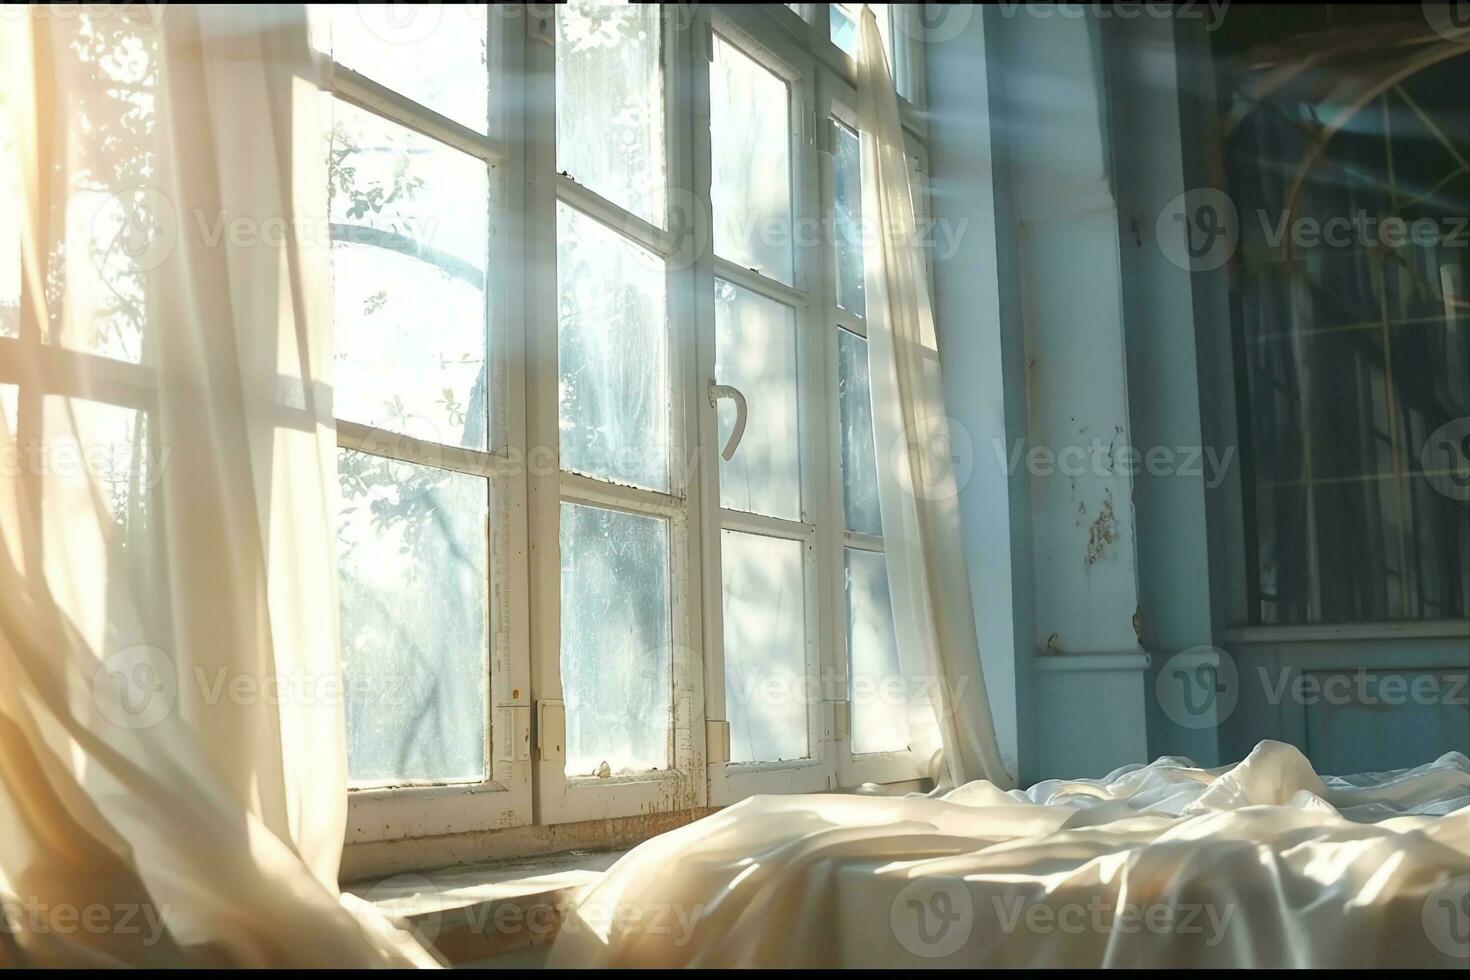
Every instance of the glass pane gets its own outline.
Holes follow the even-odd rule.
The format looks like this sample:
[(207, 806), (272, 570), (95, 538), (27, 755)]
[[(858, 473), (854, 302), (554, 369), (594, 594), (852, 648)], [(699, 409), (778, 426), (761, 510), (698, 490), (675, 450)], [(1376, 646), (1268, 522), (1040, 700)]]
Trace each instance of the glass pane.
[(485, 133), (488, 127), (487, 6), (480, 4), (369, 4), (314, 5), (313, 16), (330, 15), (330, 43), (333, 60), (471, 129)]
[[(118, 526), (133, 532), (141, 530), (148, 506), (148, 494), (160, 480), (167, 454), (149, 453), (146, 414), (132, 408), (77, 398), (49, 395), (42, 399), (42, 423), (46, 451), (38, 476), (61, 485), (85, 480), (100, 493), (102, 503)], [(15, 408), (4, 408), (8, 423), (15, 417)], [(118, 536), (125, 543), (132, 533)]]
[[(722, 507), (795, 520), (801, 520), (800, 453), (795, 314), (792, 308), (721, 280), (715, 280), (715, 298), (717, 344), (716, 375), (720, 383), (736, 386), (746, 397), (748, 406), (747, 426), (733, 460), (720, 460), (720, 494)], [(718, 405), (719, 446), (725, 446), (738, 414), (734, 402), (723, 398)]]
[(721, 536), (723, 591), (723, 627), (727, 712), (731, 728), (731, 762), (747, 762), (808, 758), (808, 704), (822, 696), (817, 684), (809, 682), (806, 672), (802, 543), (723, 529)]
[(865, 314), (862, 224), (860, 141), (856, 133), (834, 119), (834, 159), (835, 197), (834, 204), (837, 301), (843, 309), (861, 316)]
[(661, 519), (563, 502), (560, 509), (561, 591), (561, 669), (567, 728), (565, 773), (576, 776), (613, 775), (669, 767), (671, 715), (671, 613), (668, 523)]
[[(51, 214), (47, 240), (37, 243), (48, 256), (47, 287), (53, 297), (51, 321), (40, 325), (45, 342), (67, 349), (142, 364), (150, 304), (144, 288), (151, 274), (175, 275), (183, 259), (178, 248), (191, 232), (210, 224), (217, 215), (200, 213), (181, 214), (175, 201), (157, 187), (160, 149), (166, 141), (158, 125), (157, 103), (161, 66), (160, 41), (165, 31), (143, 27), (133, 17), (81, 15), (82, 8), (68, 7), (80, 16), (48, 16), (34, 24), (48, 33), (47, 46), (56, 62), (46, 70), (55, 80), (86, 80), (86, 84), (56, 84), (43, 112), (49, 120), (72, 120), (85, 138), (64, 136), (65, 130), (55, 129), (47, 139), (65, 142), (69, 163), (48, 178), (47, 195), (53, 206), (66, 202)], [(0, 88), (16, 68), (0, 71)], [(48, 152), (61, 152), (57, 143)]]
[(711, 190), (715, 249), (719, 256), (789, 284), (793, 281), (789, 100), (787, 83), (717, 36), (710, 73), (711, 137), (713, 169)]
[(558, 204), (558, 230), (560, 455), (562, 467), (600, 478), (664, 491), (669, 487), (669, 423), (671, 394), (669, 370), (664, 268), (661, 260), (602, 224), (565, 205)]
[[(1360, 109), (1324, 148), (1292, 122), (1323, 111), (1321, 87), (1303, 76), (1269, 88), (1265, 102), (1242, 117), (1225, 148), (1228, 198), (1243, 217), (1231, 267), (1240, 287), (1230, 315), (1240, 351), (1236, 397), (1248, 426), (1240, 460), (1254, 619), (1268, 624), (1462, 618), (1467, 610), (1464, 498), (1459, 487), (1420, 481), (1426, 446), (1470, 417), (1470, 331), (1464, 313), (1464, 283), (1470, 275), (1470, 252), (1451, 233), (1470, 198), (1470, 174), (1456, 164), (1454, 148), (1470, 144), (1470, 122), (1457, 95), (1470, 81), (1470, 62), (1451, 58), (1416, 71)], [(1254, 51), (1244, 49), (1239, 65), (1221, 66), (1221, 77), (1241, 92), (1258, 90)], [(1390, 216), (1402, 223), (1396, 235), (1387, 223)], [(1277, 236), (1288, 212), (1291, 228)], [(1302, 159), (1315, 162), (1298, 176)]]
[(615, 3), (575, 0), (558, 8), (556, 49), (557, 123), (557, 168), (600, 195), (658, 226), (665, 224), (665, 179), (663, 66), (659, 5)]
[(852, 752), (859, 754), (902, 750), (908, 747), (907, 700), (909, 688), (900, 666), (885, 558), (883, 553), (846, 549), (846, 593), (847, 603), (849, 688), (851, 703)]
[[(858, 38), (857, 22), (855, 10), (856, 4), (830, 3), (829, 8), (829, 28), (831, 41), (845, 53), (852, 57), (856, 57)], [(886, 4), (875, 7), (875, 16), (889, 66), (890, 77), (895, 74), (894, 63), (891, 12)]]
[(855, 57), (858, 41), (857, 22), (851, 13), (846, 10), (844, 4), (829, 3), (829, 34), (831, 42), (851, 57)]
[(882, 533), (868, 363), (868, 346), (866, 340), (848, 331), (838, 329), (838, 391), (843, 490), (844, 520), (847, 529), (874, 535)]
[(344, 450), (339, 452), (341, 507), (338, 525), (338, 559), (349, 778), (356, 785), (403, 781), (477, 781), (484, 778), (488, 687), (488, 485), (485, 479)]
[(486, 305), (483, 290), (488, 234), (488, 177), (484, 162), (345, 103), (336, 102), (329, 173), (333, 243), (333, 309), (337, 364), (334, 414), (342, 418), (444, 445), (485, 449), (488, 418)]

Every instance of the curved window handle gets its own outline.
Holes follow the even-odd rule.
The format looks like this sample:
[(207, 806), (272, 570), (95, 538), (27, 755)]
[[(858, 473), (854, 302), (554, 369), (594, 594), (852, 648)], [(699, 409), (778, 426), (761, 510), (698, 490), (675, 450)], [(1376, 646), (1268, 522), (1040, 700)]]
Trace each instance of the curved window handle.
[(721, 453), (724, 460), (728, 461), (732, 459), (743, 437), (747, 422), (748, 408), (746, 399), (742, 392), (734, 386), (717, 384), (711, 381), (708, 388), (708, 395), (711, 406), (715, 406), (722, 397), (732, 399), (736, 406), (736, 417), (733, 429)]

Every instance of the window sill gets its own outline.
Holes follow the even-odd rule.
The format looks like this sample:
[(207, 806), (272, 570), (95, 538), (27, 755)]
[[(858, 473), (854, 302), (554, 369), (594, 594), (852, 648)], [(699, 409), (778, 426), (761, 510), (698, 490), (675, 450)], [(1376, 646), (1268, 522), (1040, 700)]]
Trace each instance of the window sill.
[[(575, 904), (616, 860), (643, 840), (715, 811), (702, 808), (657, 816), (655, 826), (642, 817), (635, 826), (631, 821), (595, 821), (587, 824), (545, 828), (517, 828), (500, 832), (502, 847), (511, 843), (507, 835), (529, 832), (542, 847), (559, 838), (554, 835), (571, 831), (600, 835), (602, 839), (588, 849), (560, 851), (443, 868), (363, 877), (343, 885), (343, 890), (369, 902), (409, 927), (450, 966), (515, 956), (517, 965), (535, 966), (560, 928), (563, 911)], [(916, 780), (882, 785), (872, 784), (829, 792), (871, 795), (899, 795), (930, 790), (928, 781)], [(402, 841), (399, 845), (429, 842)], [(473, 842), (483, 848), (483, 838)]]
[(559, 931), (563, 911), (574, 904), (625, 851), (615, 850), (598, 852), (573, 852), (533, 859), (501, 862), (474, 867), (408, 874), (350, 884), (345, 890), (377, 906), (380, 910), (402, 922), (451, 966), (541, 950)]
[(1222, 639), (1232, 643), (1288, 643), (1293, 642), (1408, 639), (1458, 637), (1470, 636), (1470, 620), (1426, 620), (1387, 622), (1339, 624), (1257, 625), (1239, 625), (1227, 628)]

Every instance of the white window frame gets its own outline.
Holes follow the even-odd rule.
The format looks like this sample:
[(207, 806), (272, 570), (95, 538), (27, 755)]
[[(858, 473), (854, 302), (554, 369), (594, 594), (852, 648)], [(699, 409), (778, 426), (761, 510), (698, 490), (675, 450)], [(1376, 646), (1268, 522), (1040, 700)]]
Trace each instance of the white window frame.
[[(700, 377), (716, 382), (714, 284), (717, 278), (793, 309), (796, 334), (801, 482), (801, 521), (791, 521), (725, 509), (719, 504), (717, 417), (712, 406), (705, 412), (703, 455), (708, 472), (717, 474), (704, 502), (705, 580), (706, 710), (711, 718), (723, 721), (727, 716), (723, 632), (721, 531), (725, 529), (801, 541), (803, 548), (805, 676), (818, 682), (834, 669), (830, 639), (823, 636), (822, 624), (830, 618), (828, 574), (820, 557), (825, 550), (831, 519), (821, 520), (829, 479), (817, 448), (833, 429), (822, 397), (827, 371), (818, 325), (824, 303), (816, 298), (827, 281), (821, 249), (793, 247), (793, 283), (789, 286), (717, 256), (712, 243), (698, 268), (701, 358)], [(788, 85), (792, 220), (794, 228), (808, 227), (820, 217), (818, 164), (815, 145), (816, 91), (814, 60), (783, 32), (769, 30), (754, 8), (726, 5), (701, 11), (704, 55), (695, 62), (695, 94), (700, 120), (710, 120), (709, 73), (715, 35), (785, 81)], [(709, 798), (712, 805), (726, 805), (757, 793), (813, 792), (835, 787), (834, 706), (823, 700), (808, 706), (807, 731), (808, 759), (738, 763), (714, 757), (709, 766)], [(695, 185), (707, 196), (711, 181), (710, 125), (698, 128), (700, 171)], [(791, 13), (781, 6), (771, 11)]]
[(516, 88), (520, 18), (486, 15), (490, 136), (474, 131), (345, 66), (334, 63), (330, 74), (333, 97), (486, 161), (492, 220), (485, 283), (491, 426), (485, 452), (421, 443), (398, 434), (338, 418), (338, 447), (486, 478), (489, 485), (488, 678), (486, 779), (473, 783), (386, 785), (350, 790), (346, 842), (352, 844), (411, 838), (453, 831), (464, 832), (525, 825), (532, 820), (529, 754), (530, 714), (528, 599), (524, 577), (526, 488), (523, 351), (524, 341), (518, 293), (507, 286), (516, 281), (521, 218), (510, 193), (522, 168)]
[[(789, 286), (715, 256), (708, 222), (695, 261), (671, 263), (667, 281), (671, 395), (669, 492), (660, 493), (559, 470), (556, 206), (562, 201), (655, 253), (678, 258), (689, 245), (556, 171), (554, 7), (530, 4), (508, 13), (502, 4), (488, 16), (492, 136), (476, 133), (348, 70), (337, 71), (337, 95), (492, 163), (492, 248), (486, 282), (495, 375), (492, 443), (484, 454), (446, 447), (412, 454), (394, 434), (339, 422), (339, 445), (493, 478), (492, 559), (491, 778), (478, 785), (397, 786), (351, 792), (348, 842), (358, 843), (638, 816), (725, 805), (755, 793), (807, 792), (921, 777), (906, 751), (857, 756), (850, 753), (844, 548), (882, 551), (882, 540), (844, 530), (837, 397), (837, 329), (867, 335), (864, 322), (837, 307), (834, 245), (824, 233), (819, 247), (793, 248), (793, 283)], [(564, 500), (665, 518), (670, 532), (673, 757), (667, 770), (611, 778), (567, 777), (555, 722), (561, 701), (559, 508)], [(853, 62), (828, 40), (825, 4), (804, 4), (811, 22), (782, 5), (664, 6), (666, 185), (710, 219), (709, 63), (714, 33), (787, 81), (791, 91), (792, 221), (829, 221), (834, 198), (829, 117), (854, 123)], [(772, 763), (728, 763), (719, 744), (725, 709), (720, 543), (722, 527), (803, 541), (807, 668), (839, 693), (808, 712), (810, 759)], [(717, 414), (706, 393), (715, 376), (714, 281), (717, 277), (794, 309), (797, 333), (803, 520), (794, 523), (720, 508)], [(907, 100), (899, 100), (912, 151), (922, 161), (924, 122)]]
[[(530, 479), (532, 634), (532, 681), (536, 694), (535, 782), (538, 824), (578, 822), (688, 809), (705, 804), (700, 622), (699, 535), (691, 525), (690, 509), (700, 497), (701, 474), (684, 466), (699, 419), (699, 393), (691, 382), (695, 346), (688, 326), (693, 320), (693, 269), (676, 260), (683, 243), (667, 230), (650, 223), (556, 171), (555, 11), (534, 19), (526, 53), (528, 91), (527, 136), (527, 253), (532, 259), (526, 274), (529, 372), (529, 435), (536, 446), (559, 445), (558, 363), (557, 206), (563, 203), (671, 262), (665, 279), (671, 392), (669, 491), (658, 492), (560, 470), (559, 464), (534, 470)], [(565, 775), (564, 745), (555, 744), (557, 712), (563, 712), (560, 652), (560, 506), (564, 501), (659, 517), (668, 522), (670, 550), (672, 755), (670, 768), (604, 779)], [(666, 187), (691, 187), (690, 116), (685, 98), (691, 57), (683, 10), (662, 8)]]
[[(884, 537), (846, 529), (840, 433), (835, 429), (828, 443), (828, 470), (833, 476), (827, 510), (835, 516), (840, 534), (834, 534), (833, 553), (827, 556), (833, 570), (828, 579), (833, 583), (836, 614), (829, 627), (837, 653), (841, 690), (848, 693), (848, 701), (840, 705), (839, 729), (842, 734), (842, 750), (839, 756), (838, 786), (849, 787), (869, 782), (881, 784), (914, 780), (924, 777), (909, 750), (859, 754), (852, 751), (851, 729), (854, 721), (847, 651), (848, 633), (846, 585), (846, 550), (851, 549), (884, 555)], [(835, 208), (837, 179), (834, 154), (836, 134), (830, 130), (836, 120), (858, 133), (856, 89), (845, 80), (828, 73), (822, 77), (820, 109), (823, 121), (822, 198), (827, 227), (836, 227), (831, 213)], [(868, 341), (865, 315), (848, 311), (838, 304), (835, 242), (828, 240), (825, 251), (827, 274), (825, 332), (830, 342), (826, 362), (832, 366), (832, 380), (826, 393), (836, 425), (840, 425), (838, 355), (839, 334), (845, 330)], [(906, 133), (909, 153), (918, 161), (927, 160), (923, 145)], [(920, 227), (928, 212), (921, 202), (924, 195), (915, 194), (916, 219)]]

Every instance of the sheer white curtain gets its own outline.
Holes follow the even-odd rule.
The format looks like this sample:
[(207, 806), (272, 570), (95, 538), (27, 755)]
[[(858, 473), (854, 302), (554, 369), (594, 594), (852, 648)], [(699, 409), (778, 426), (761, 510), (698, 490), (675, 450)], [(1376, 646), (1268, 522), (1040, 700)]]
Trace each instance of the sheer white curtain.
[(345, 824), (346, 776), (334, 569), (335, 449), (331, 405), (325, 161), (319, 89), (302, 6), (42, 5), (0, 16), (0, 182), (0, 276), (0, 900), (0, 965), (387, 965), (431, 962), (425, 952), (357, 903), (345, 907), (335, 884)]
[(861, 134), (865, 280), (874, 433), (879, 455), (879, 497), (898, 645), (905, 675), (926, 680), (932, 704), (911, 706), (912, 749), (926, 765), (942, 746), (940, 781), (956, 786), (981, 777), (1007, 789), (1012, 783), (1001, 761), (982, 672), (961, 529), (948, 419), (943, 404), (932, 307), (909, 184), (909, 169), (894, 88), (874, 13), (864, 4), (860, 17), (857, 65), (858, 118)]

